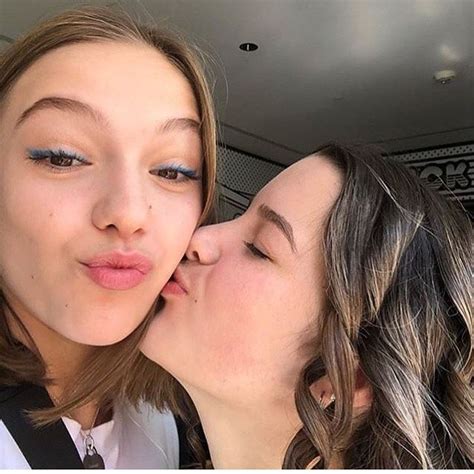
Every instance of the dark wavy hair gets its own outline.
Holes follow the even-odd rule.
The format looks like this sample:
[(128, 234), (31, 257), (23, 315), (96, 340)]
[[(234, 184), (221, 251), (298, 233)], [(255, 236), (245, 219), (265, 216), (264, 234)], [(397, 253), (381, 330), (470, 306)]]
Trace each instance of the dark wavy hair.
[[(332, 460), (340, 458), (345, 468), (385, 469), (392, 468), (469, 468), (473, 461), (472, 426), (473, 401), (472, 387), (471, 223), (461, 207), (426, 187), (414, 172), (375, 148), (366, 146), (347, 146), (331, 143), (317, 150), (315, 159), (326, 159), (339, 169), (343, 177), (342, 190), (327, 218), (323, 249), (327, 278), (327, 301), (319, 319), (321, 323), (311, 343), (313, 355), (302, 372), (295, 390), (296, 406), (303, 425), (290, 444), (282, 468), (327, 468)], [(184, 391), (170, 375), (157, 389), (161, 397), (189, 423), (189, 442), (197, 448), (198, 465), (205, 467), (205, 454), (197, 435), (198, 417)], [(373, 400), (366, 412), (354, 416), (353, 401), (358, 370), (362, 373), (371, 388)], [(329, 409), (323, 409), (311, 393), (310, 386), (325, 375), (330, 379), (336, 400)]]
[[(324, 253), (328, 283), (327, 304), (322, 316), (321, 329), (314, 342), (314, 357), (303, 370), (296, 391), (296, 404), (303, 426), (290, 445), (284, 460), (284, 468), (304, 468), (320, 455), (317, 467), (327, 467), (335, 453), (341, 454), (344, 468), (468, 468), (473, 462), (472, 425), (472, 371), (471, 222), (461, 208), (425, 186), (413, 171), (374, 148), (365, 146), (344, 146), (332, 143), (317, 150), (316, 155), (329, 161), (340, 170), (344, 178), (343, 188), (328, 218), (324, 241)], [(364, 416), (354, 417), (352, 404), (357, 370), (361, 370), (372, 389), (373, 401)], [(325, 374), (330, 378), (336, 400), (333, 409), (327, 413), (316, 403), (310, 391), (310, 385)]]

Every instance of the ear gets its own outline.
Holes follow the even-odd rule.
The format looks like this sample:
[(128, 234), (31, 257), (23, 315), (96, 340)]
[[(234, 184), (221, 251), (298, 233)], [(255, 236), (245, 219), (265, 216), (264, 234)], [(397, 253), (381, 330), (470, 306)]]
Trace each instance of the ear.
[[(354, 397), (353, 402), (354, 414), (356, 415), (368, 409), (372, 403), (373, 397), (372, 389), (366, 377), (360, 368), (358, 367), (356, 371), (356, 377)], [(331, 398), (333, 394), (333, 389), (328, 377), (325, 376), (315, 382), (311, 387), (311, 392), (316, 400), (321, 400), (321, 404), (324, 408), (331, 402)]]
[(354, 398), (353, 404), (354, 412), (356, 415), (368, 409), (372, 403), (373, 397), (373, 393), (372, 388), (369, 383), (365, 375), (362, 370), (358, 366), (356, 373), (356, 378)]
[(324, 376), (312, 384), (310, 388), (312, 394), (315, 400), (319, 402), (322, 407), (326, 407), (332, 402), (333, 391), (331, 383), (328, 377)]

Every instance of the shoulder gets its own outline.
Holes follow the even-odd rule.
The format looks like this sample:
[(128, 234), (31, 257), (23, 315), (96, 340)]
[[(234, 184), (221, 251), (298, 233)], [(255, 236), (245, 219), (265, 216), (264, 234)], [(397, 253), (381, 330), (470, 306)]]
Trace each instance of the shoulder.
[(161, 412), (147, 403), (141, 403), (138, 407), (134, 407), (128, 404), (122, 404), (122, 411), (126, 425), (128, 420), (134, 429), (147, 439), (157, 450), (161, 452), (166, 462), (168, 468), (175, 469), (179, 469), (179, 441), (176, 423), (172, 414), (168, 411)]
[(30, 469), (30, 467), (19, 448), (2, 421), (0, 419), (0, 470), (7, 469)]

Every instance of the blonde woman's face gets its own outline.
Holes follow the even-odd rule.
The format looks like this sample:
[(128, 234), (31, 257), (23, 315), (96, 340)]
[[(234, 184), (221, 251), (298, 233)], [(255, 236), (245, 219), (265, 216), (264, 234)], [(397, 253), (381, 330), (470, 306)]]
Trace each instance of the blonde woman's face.
[(39, 59), (22, 75), (11, 91), (0, 117), (0, 269), (4, 293), (20, 316), (30, 317), (74, 341), (94, 345), (112, 344), (129, 335), (140, 323), (183, 255), (201, 212), (201, 180), (202, 162), (198, 110), (191, 87), (183, 75), (161, 54), (149, 47), (130, 43), (102, 42), (71, 45), (51, 52)]
[(195, 232), (187, 252), (189, 260), (180, 265), (175, 275), (179, 285), (173, 281), (166, 285), (162, 293), (166, 306), (154, 319), (142, 347), (144, 354), (161, 365), (175, 376), (191, 391), (198, 390), (239, 403), (247, 403), (259, 397), (286, 397), (293, 392), (297, 376), (308, 355), (302, 347), (315, 333), (315, 323), (325, 298), (324, 292), (325, 280), (322, 241), (326, 218), (341, 189), (341, 176), (335, 168), (322, 157), (310, 157), (298, 162), (284, 171), (259, 192), (244, 215), (230, 222), (201, 228)]

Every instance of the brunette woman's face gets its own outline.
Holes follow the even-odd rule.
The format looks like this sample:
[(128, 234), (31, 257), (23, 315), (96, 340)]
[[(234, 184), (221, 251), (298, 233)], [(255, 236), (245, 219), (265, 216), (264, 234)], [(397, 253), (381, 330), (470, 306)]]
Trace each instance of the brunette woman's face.
[(274, 179), (257, 195), (244, 215), (230, 222), (201, 228), (195, 232), (187, 252), (188, 260), (178, 267), (175, 277), (178, 283), (171, 281), (162, 291), (166, 306), (154, 319), (142, 347), (144, 354), (161, 365), (182, 382), (188, 389), (204, 391), (218, 397), (245, 403), (260, 397), (289, 395), (293, 392), (298, 374), (308, 357), (303, 345), (315, 334), (316, 319), (325, 299), (325, 280), (322, 241), (326, 218), (341, 189), (341, 174), (323, 157), (309, 157), (294, 164)]
[(0, 118), (0, 267), (2, 288), (18, 315), (28, 315), (71, 340), (92, 345), (112, 344), (129, 335), (143, 319), (184, 253), (200, 216), (202, 197), (201, 181), (202, 161), (198, 108), (190, 85), (182, 73), (157, 51), (147, 46), (133, 43), (101, 42), (66, 46), (40, 57), (17, 81), (2, 108)]

